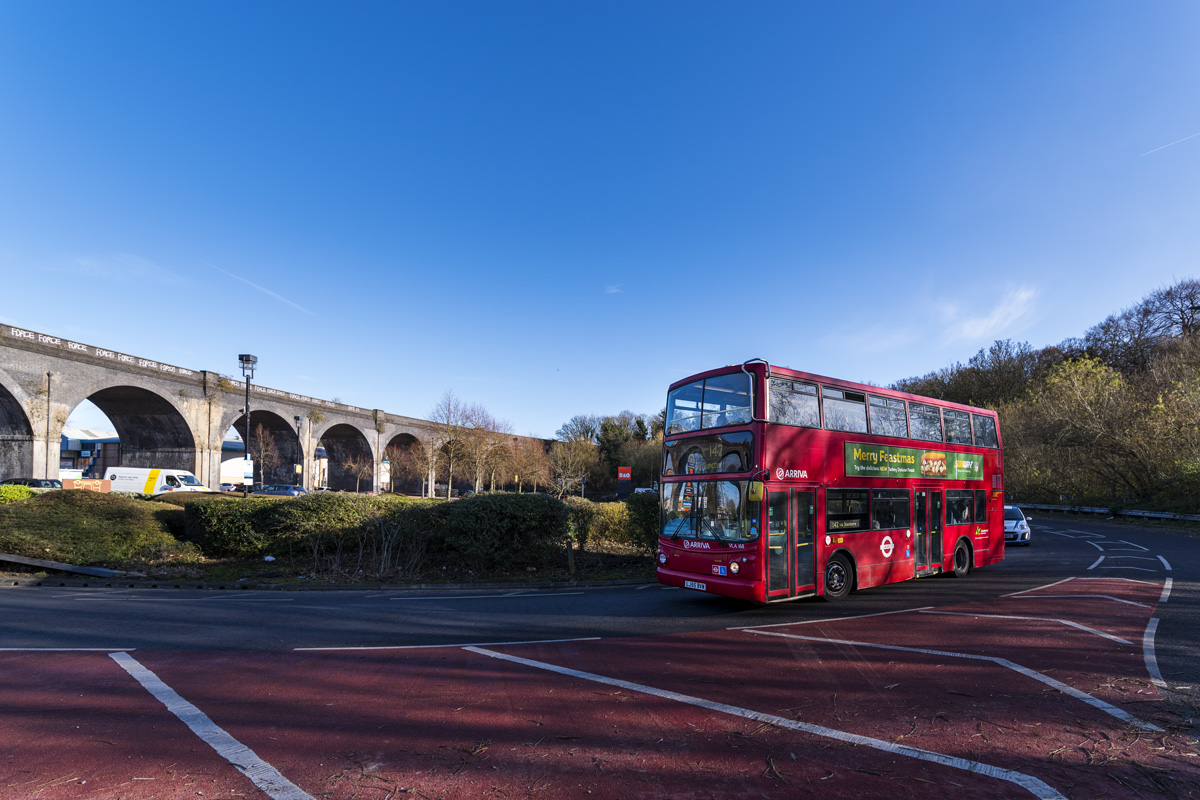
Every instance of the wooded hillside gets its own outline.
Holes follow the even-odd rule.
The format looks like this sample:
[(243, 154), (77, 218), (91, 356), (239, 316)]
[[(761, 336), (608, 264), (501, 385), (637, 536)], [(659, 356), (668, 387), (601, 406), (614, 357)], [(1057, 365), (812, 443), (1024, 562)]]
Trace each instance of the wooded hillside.
[(1003, 440), (1008, 498), (1025, 502), (1070, 503), (1177, 511), (1200, 512), (1200, 281), (1189, 279), (1157, 291), (1089, 329), (1083, 337), (1040, 349), (1008, 340), (998, 341), (969, 360), (922, 376), (899, 381), (891, 388), (998, 410)]

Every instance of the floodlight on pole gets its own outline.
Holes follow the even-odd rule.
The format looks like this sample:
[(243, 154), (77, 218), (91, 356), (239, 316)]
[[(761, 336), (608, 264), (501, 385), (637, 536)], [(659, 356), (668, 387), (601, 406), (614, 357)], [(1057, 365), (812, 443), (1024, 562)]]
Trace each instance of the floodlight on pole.
[[(239, 359), (245, 382), (245, 432), (244, 449), (246, 461), (250, 460), (250, 386), (257, 362), (257, 357), (249, 354), (240, 354)], [(247, 497), (250, 489), (243, 479), (243, 496)]]

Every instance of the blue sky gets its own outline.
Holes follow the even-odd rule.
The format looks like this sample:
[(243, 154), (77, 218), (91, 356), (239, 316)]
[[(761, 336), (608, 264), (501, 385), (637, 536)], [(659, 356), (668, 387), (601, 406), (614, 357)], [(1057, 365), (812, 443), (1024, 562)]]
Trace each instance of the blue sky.
[(659, 411), (668, 383), (702, 369), (758, 357), (799, 369), (883, 385), (966, 359), (999, 337), (1045, 346), (1075, 335), (1159, 287), (1197, 274), (1200, 237), (1200, 135), (1200, 15), (1195, 2), (451, 2), (4, 2), (0, 11), (0, 321), (184, 367), (236, 374), (242, 351), (260, 357), (256, 381), (276, 388), (421, 418), (447, 390), (486, 407), (520, 433), (549, 436), (574, 414)]

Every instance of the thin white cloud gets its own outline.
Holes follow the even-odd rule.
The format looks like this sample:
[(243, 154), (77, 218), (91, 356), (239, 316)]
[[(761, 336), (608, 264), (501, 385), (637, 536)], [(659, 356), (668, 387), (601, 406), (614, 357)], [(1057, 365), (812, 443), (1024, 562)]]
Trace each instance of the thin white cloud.
[(612, 294), (623, 293), (623, 289), (618, 285), (606, 285), (604, 292), (606, 294)]
[(985, 316), (973, 315), (964, 315), (951, 311), (951, 320), (944, 331), (944, 337), (947, 342), (975, 341), (997, 339), (1006, 331), (1016, 326), (1031, 314), (1037, 294), (1036, 290), (1028, 287), (1022, 287), (1007, 292), (993, 310)]
[(1199, 132), (1162, 146), (1153, 149), (1139, 155), (1139, 158), (1150, 154), (1190, 139), (1200, 136), (1200, 132)]
[(64, 265), (48, 265), (46, 271), (68, 274), (77, 277), (124, 283), (151, 283), (159, 285), (165, 284), (169, 285), (184, 283), (184, 279), (175, 271), (163, 267), (147, 258), (131, 253), (118, 253), (104, 256), (84, 256), (75, 258)]
[(267, 288), (263, 287), (237, 275), (210, 264), (210, 267), (263, 293), (306, 314), (313, 316), (317, 316), (317, 314)]

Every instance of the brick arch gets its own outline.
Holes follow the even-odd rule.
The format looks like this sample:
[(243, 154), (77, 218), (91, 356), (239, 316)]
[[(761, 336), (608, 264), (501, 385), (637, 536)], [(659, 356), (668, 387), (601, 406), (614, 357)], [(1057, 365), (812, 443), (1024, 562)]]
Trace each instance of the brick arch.
[[(327, 428), (320, 434), (319, 443), (324, 448), (328, 461), (327, 484), (330, 489), (345, 491), (368, 491), (374, 488), (378, 470), (378, 461), (369, 440), (362, 430), (355, 426), (347, 423), (337, 423)], [(372, 477), (358, 478), (344, 466), (348, 459), (365, 459), (372, 465)]]
[(423, 494), (427, 478), (424, 454), (425, 444), (415, 435), (408, 433), (399, 433), (389, 438), (382, 455), (382, 459), (389, 459), (389, 468), (387, 474), (390, 479), (390, 486), (384, 487), (390, 491), (411, 494)]
[(20, 399), (24, 395), (6, 375), (0, 375), (0, 480), (15, 477), (42, 477), (33, 475), (34, 457), (34, 434), (31, 421)]
[[(293, 422), (272, 411), (252, 408), (250, 415), (250, 451), (255, 460), (255, 480), (264, 484), (301, 485), (303, 476), (296, 473), (294, 465), (305, 463), (299, 436)], [(269, 448), (274, 448), (276, 459), (274, 464), (264, 468), (256, 433), (261, 424), (266, 435), (264, 445)], [(246, 434), (245, 414), (241, 413), (230, 426), (244, 439)]]
[(197, 442), (188, 421), (174, 403), (151, 389), (129, 385), (117, 385), (95, 391), (86, 398), (99, 408), (109, 419), (120, 439), (119, 466), (180, 469), (191, 471), (197, 467)]

